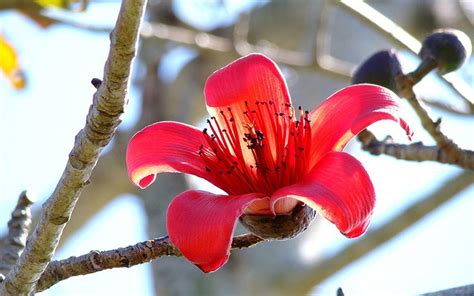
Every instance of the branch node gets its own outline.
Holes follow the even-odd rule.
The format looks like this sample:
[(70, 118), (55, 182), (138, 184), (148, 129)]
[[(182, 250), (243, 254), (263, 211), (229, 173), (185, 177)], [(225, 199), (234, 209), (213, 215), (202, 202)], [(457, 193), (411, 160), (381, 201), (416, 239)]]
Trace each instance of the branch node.
[(91, 250), (89, 254), (89, 260), (94, 270), (99, 271), (103, 269), (102, 264), (101, 255), (100, 251), (95, 250)]

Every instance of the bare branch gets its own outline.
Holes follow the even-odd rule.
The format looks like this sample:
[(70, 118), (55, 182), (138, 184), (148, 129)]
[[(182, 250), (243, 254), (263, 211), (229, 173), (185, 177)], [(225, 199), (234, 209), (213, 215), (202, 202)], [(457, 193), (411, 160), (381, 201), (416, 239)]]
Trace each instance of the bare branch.
[[(52, 261), (43, 274), (36, 287), (36, 292), (40, 292), (69, 277), (93, 273), (107, 269), (126, 267), (131, 267), (135, 265), (142, 264), (164, 256), (171, 256), (182, 257), (181, 253), (171, 242), (167, 236), (156, 239), (141, 242), (131, 246), (107, 251), (92, 251), (87, 254), (58, 261)], [(247, 234), (234, 237), (232, 244), (233, 249), (249, 248), (264, 240), (252, 234)]]
[(11, 215), (11, 219), (8, 223), (8, 234), (5, 241), (5, 245), (0, 249), (0, 274), (6, 274), (16, 262), (25, 248), (27, 237), (30, 230), (31, 222), (31, 206), (34, 202), (25, 190), (20, 195), (16, 206)]
[(457, 165), (464, 168), (474, 170), (474, 151), (461, 149), (461, 153), (457, 157), (453, 157), (448, 151), (437, 146), (426, 146), (420, 142), (407, 145), (392, 143), (390, 137), (380, 142), (369, 130), (363, 130), (358, 136), (359, 141), (362, 143), (362, 149), (369, 152), (374, 155), (378, 155), (382, 154), (389, 155), (398, 159), (421, 162), (422, 161), (437, 161), (435, 162)]
[(352, 64), (334, 57), (327, 53), (330, 51), (330, 45), (331, 35), (329, 32), (329, 27), (330, 7), (327, 1), (323, 0), (320, 8), (317, 26), (315, 53), (316, 64), (321, 68), (329, 71), (338, 73), (343, 76), (351, 77), (351, 72), (356, 67)]
[(438, 119), (435, 123), (432, 119), (422, 104), (418, 99), (412, 88), (413, 84), (418, 81), (411, 81), (411, 74), (417, 71), (404, 75), (400, 75), (396, 77), (397, 87), (401, 95), (405, 97), (417, 114), (423, 126), (437, 143), (440, 150), (443, 150), (446, 155), (446, 159), (453, 163), (466, 164), (469, 169), (473, 166), (469, 164), (470, 155), (466, 151), (462, 149), (452, 140), (445, 135), (440, 129), (441, 119)]
[[(161, 23), (145, 22), (140, 33), (142, 38), (155, 38), (161, 40), (174, 42), (194, 47), (200, 51), (210, 51), (222, 54), (231, 54), (237, 56), (243, 56), (253, 52), (260, 52), (265, 54), (277, 62), (296, 68), (308, 68), (320, 72), (340, 81), (349, 81), (350, 77), (350, 71), (348, 65), (327, 55), (322, 55), (318, 58), (314, 57), (312, 53), (289, 50), (281, 48), (276, 45), (265, 41), (265, 46), (258, 46), (249, 43), (247, 38), (248, 32), (248, 15), (242, 14), (234, 26), (232, 39), (223, 37), (208, 33)], [(97, 32), (109, 32), (111, 29), (103, 26), (90, 25), (66, 19), (60, 19), (46, 16), (51, 21), (81, 29)]]
[(424, 296), (452, 296), (459, 295), (457, 296), (468, 295), (474, 295), (474, 283), (470, 285), (462, 286), (444, 290), (422, 294)]
[(442, 102), (438, 100), (436, 100), (425, 98), (421, 98), (420, 96), (419, 100), (425, 104), (432, 107), (458, 115), (463, 115), (465, 116), (474, 115), (474, 109), (470, 110), (464, 110), (467, 108), (462, 108), (462, 109), (447, 103)]
[(292, 295), (306, 295), (318, 284), (346, 266), (370, 252), (402, 232), (434, 210), (453, 198), (467, 187), (473, 184), (474, 172), (470, 171), (465, 171), (446, 182), (430, 195), (419, 201), (408, 208), (397, 216), (389, 220), (379, 227), (365, 234), (361, 239), (356, 241), (333, 256), (322, 261), (314, 264), (307, 270), (296, 277), (293, 283), (284, 282), (286, 286), (291, 287)]
[(12, 270), (8, 273), (4, 283), (0, 287), (0, 295), (22, 295), (31, 293), (40, 277), (54, 253), (63, 230), (84, 187), (88, 184), (88, 180), (102, 150), (110, 141), (118, 125), (126, 103), (126, 95), (129, 83), (129, 78), (132, 61), (135, 55), (140, 24), (143, 16), (146, 0), (123, 0), (114, 31), (111, 35), (111, 46), (105, 67), (103, 83), (94, 95), (93, 104), (89, 111), (84, 129), (80, 131), (76, 138), (75, 144), (69, 156), (68, 162), (61, 178), (53, 194), (43, 205), (43, 212), (39, 222), (28, 242), (25, 250)]

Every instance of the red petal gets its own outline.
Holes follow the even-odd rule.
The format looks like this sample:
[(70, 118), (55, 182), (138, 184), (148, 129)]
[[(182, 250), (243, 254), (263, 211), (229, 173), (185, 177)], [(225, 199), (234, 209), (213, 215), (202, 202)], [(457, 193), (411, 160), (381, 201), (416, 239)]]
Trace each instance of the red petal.
[(375, 203), (375, 195), (372, 183), (367, 173), (360, 162), (350, 155), (343, 152), (330, 152), (323, 158), (318, 163), (311, 173), (300, 182), (283, 188), (275, 192), (271, 198), (271, 202), (273, 203), (282, 198), (288, 197), (297, 199), (307, 204), (317, 211), (327, 219), (336, 225), (341, 232), (348, 237), (356, 237), (361, 235), (366, 231)]
[(196, 265), (204, 272), (214, 272), (227, 262), (229, 256), (232, 239), (237, 219), (240, 217), (247, 206), (254, 201), (264, 196), (258, 193), (232, 196), (218, 195), (202, 191), (195, 191), (189, 190), (175, 197), (169, 206), (167, 216), (167, 226), (170, 239), (173, 243), (189, 261)]
[[(251, 54), (233, 62), (225, 67), (213, 73), (207, 80), (204, 91), (208, 110), (211, 116), (215, 117), (221, 128), (233, 132), (233, 141), (227, 141), (234, 155), (238, 156), (241, 162), (248, 164), (254, 162), (251, 151), (246, 148), (247, 144), (243, 143), (242, 138), (244, 134), (249, 132), (246, 127), (252, 126), (264, 134), (273, 157), (276, 157), (277, 143), (276, 135), (277, 131), (275, 124), (277, 119), (275, 113), (288, 112), (290, 101), (287, 85), (282, 74), (275, 63), (264, 55), (258, 54)], [(228, 121), (231, 117), (233, 121)]]
[(176, 122), (159, 122), (146, 127), (134, 135), (130, 141), (127, 148), (126, 159), (129, 177), (136, 184), (142, 188), (149, 186), (155, 180), (155, 174), (165, 172), (179, 172), (192, 174), (204, 178), (219, 187), (221, 186), (214, 176), (210, 174), (205, 170), (206, 166), (202, 159), (198, 154), (200, 146), (209, 147), (201, 131), (191, 126)]
[(341, 151), (345, 146), (354, 136), (374, 122), (387, 119), (392, 120), (399, 123), (410, 138), (412, 134), (408, 125), (400, 116), (399, 111), (398, 97), (388, 89), (379, 86), (368, 84), (360, 84), (347, 87), (335, 93), (314, 110), (310, 115), (312, 134), (312, 147), (317, 147), (317, 149), (313, 149), (310, 167), (314, 166), (328, 151)]
[(285, 80), (277, 66), (272, 60), (261, 54), (250, 54), (237, 60), (213, 73), (206, 82), (204, 93), (206, 98), (206, 102), (209, 107), (221, 107), (230, 105), (248, 100), (267, 100), (272, 99), (280, 103), (290, 103), (290, 99)]

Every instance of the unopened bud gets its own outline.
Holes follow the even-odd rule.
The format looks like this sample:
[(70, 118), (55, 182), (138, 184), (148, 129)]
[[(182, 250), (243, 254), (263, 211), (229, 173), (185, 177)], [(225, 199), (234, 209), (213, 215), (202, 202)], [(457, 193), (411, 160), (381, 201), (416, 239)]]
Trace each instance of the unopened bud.
[(388, 50), (379, 51), (372, 55), (359, 66), (355, 71), (352, 77), (352, 84), (365, 83), (369, 83), (379, 85), (390, 89), (395, 92), (397, 92), (395, 77), (400, 74), (402, 74), (402, 68), (397, 54), (395, 50), (392, 49)]
[(418, 54), (422, 60), (432, 59), (437, 63), (437, 67), (440, 74), (445, 74), (460, 68), (469, 56), (471, 55), (472, 47), (471, 41), (467, 35), (461, 31), (452, 29), (441, 29), (433, 32), (425, 38), (422, 44), (422, 48)]

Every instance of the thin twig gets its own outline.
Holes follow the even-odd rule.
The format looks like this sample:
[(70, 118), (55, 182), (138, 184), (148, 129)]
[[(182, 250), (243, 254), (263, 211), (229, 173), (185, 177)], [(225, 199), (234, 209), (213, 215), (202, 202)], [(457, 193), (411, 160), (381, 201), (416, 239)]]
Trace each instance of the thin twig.
[(309, 269), (297, 275), (293, 284), (285, 282), (286, 285), (292, 288), (292, 295), (306, 295), (318, 284), (346, 266), (350, 263), (362, 257), (399, 234), (443, 204), (455, 197), (462, 191), (469, 186), (473, 184), (474, 172), (470, 171), (466, 171), (448, 180), (445, 184), (435, 190), (432, 194), (417, 202), (395, 217), (389, 220), (379, 227), (367, 233), (360, 239), (351, 244), (333, 256), (311, 265)]
[(419, 162), (424, 161), (435, 161), (441, 163), (451, 164), (459, 166), (463, 168), (474, 170), (474, 151), (461, 149), (462, 151), (459, 158), (453, 158), (451, 154), (448, 151), (437, 146), (427, 146), (420, 142), (407, 145), (392, 143), (389, 138), (382, 141), (379, 141), (369, 130), (365, 130), (358, 134), (358, 140), (362, 143), (362, 149), (374, 155), (385, 154), (400, 159)]
[(322, 0), (321, 6), (319, 10), (319, 14), (316, 26), (317, 26), (316, 38), (315, 51), (314, 55), (316, 60), (315, 64), (321, 68), (327, 71), (338, 73), (343, 76), (351, 77), (351, 72), (356, 66), (350, 63), (339, 59), (329, 54), (330, 48), (331, 35), (329, 32), (329, 28), (330, 6), (327, 0)]
[(11, 215), (11, 219), (8, 223), (8, 234), (6, 238), (5, 244), (0, 251), (0, 274), (7, 274), (11, 268), (16, 262), (25, 248), (27, 237), (29, 233), (31, 224), (31, 206), (34, 202), (25, 190), (20, 195), (16, 206)]
[(0, 295), (21, 295), (30, 294), (53, 255), (58, 244), (62, 231), (70, 217), (81, 192), (84, 187), (88, 184), (88, 180), (102, 150), (110, 141), (118, 125), (125, 106), (131, 66), (136, 51), (139, 29), (146, 4), (146, 0), (123, 0), (115, 28), (111, 36), (111, 46), (105, 67), (103, 83), (94, 95), (93, 104), (89, 111), (84, 129), (79, 132), (62, 176), (55, 190), (49, 199), (45, 202), (40, 220), (29, 240), (25, 249), (17, 263), (7, 275), (4, 284), (0, 285)]
[[(397, 87), (400, 93), (409, 103), (415, 111), (419, 118), (423, 127), (432, 137), (436, 142), (441, 150), (443, 150), (450, 162), (460, 164), (467, 161), (468, 164), (470, 157), (466, 151), (466, 150), (461, 149), (457, 144), (443, 133), (440, 128), (441, 120), (434, 121), (430, 116), (427, 111), (417, 97), (412, 88), (413, 83), (410, 79), (410, 73), (406, 75), (400, 75), (396, 77)], [(470, 169), (473, 165), (468, 166)]]
[[(320, 72), (340, 81), (349, 81), (350, 77), (350, 72), (347, 68), (342, 66), (335, 70), (327, 66), (319, 65), (319, 60), (314, 57), (312, 53), (283, 49), (274, 44), (265, 41), (266, 46), (259, 46), (248, 43), (248, 15), (242, 14), (233, 29), (233, 38), (227, 38), (208, 33), (161, 23), (145, 22), (140, 33), (142, 38), (154, 38), (186, 45), (191, 46), (201, 51), (210, 51), (222, 54), (224, 53), (239, 56), (243, 56), (253, 52), (260, 52), (266, 54), (275, 61), (282, 64), (296, 68), (307, 68)], [(66, 19), (57, 18), (50, 16), (45, 16), (50, 20), (60, 24), (71, 26), (80, 29), (96, 32), (110, 32), (110, 27), (91, 25)]]
[(474, 109), (470, 110), (466, 110), (466, 108), (462, 108), (462, 109), (447, 103), (432, 99), (419, 97), (419, 101), (431, 107), (434, 107), (440, 110), (445, 111), (452, 113), (456, 115), (461, 115), (465, 116), (474, 115)]
[[(98, 272), (106, 269), (128, 267), (145, 263), (164, 256), (169, 256), (182, 257), (181, 253), (171, 242), (167, 236), (157, 239), (141, 242), (131, 246), (107, 251), (93, 251), (78, 257), (71, 257), (63, 260), (53, 261), (50, 263), (40, 279), (36, 287), (36, 293), (45, 290), (57, 283), (70, 277)], [(233, 249), (249, 248), (264, 240), (252, 234), (247, 234), (234, 237), (232, 244)]]

